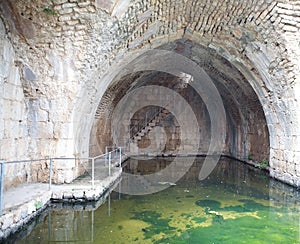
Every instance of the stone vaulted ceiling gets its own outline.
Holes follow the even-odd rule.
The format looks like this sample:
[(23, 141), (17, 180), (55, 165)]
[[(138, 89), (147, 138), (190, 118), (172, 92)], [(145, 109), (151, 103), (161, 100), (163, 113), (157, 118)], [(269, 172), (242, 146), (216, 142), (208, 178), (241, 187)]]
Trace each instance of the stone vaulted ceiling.
[[(132, 0), (35, 0), (31, 1), (19, 0), (0, 0), (1, 29), (1, 61), (0, 100), (2, 109), (0, 120), (2, 130), (0, 137), (7, 142), (1, 148), (1, 158), (21, 158), (37, 155), (88, 155), (89, 149), (90, 134), (95, 118), (101, 109), (101, 100), (107, 89), (121, 82), (121, 78), (116, 78), (122, 67), (133, 59), (147, 50), (158, 49), (175, 50), (201, 65), (214, 81), (228, 105), (235, 104), (237, 109), (230, 110), (232, 116), (236, 121), (239, 111), (246, 106), (251, 111), (256, 110), (258, 103), (262, 106), (259, 113), (263, 112), (270, 135), (270, 161), (273, 176), (293, 184), (299, 185), (300, 170), (297, 166), (300, 159), (299, 147), (300, 143), (299, 89), (300, 23), (300, 1), (275, 0), (240, 1), (200, 0), (148, 0), (144, 1)], [(14, 143), (21, 145), (20, 150), (7, 146)], [(128, 88), (124, 80), (124, 89)], [(13, 109), (16, 116), (10, 114)]]

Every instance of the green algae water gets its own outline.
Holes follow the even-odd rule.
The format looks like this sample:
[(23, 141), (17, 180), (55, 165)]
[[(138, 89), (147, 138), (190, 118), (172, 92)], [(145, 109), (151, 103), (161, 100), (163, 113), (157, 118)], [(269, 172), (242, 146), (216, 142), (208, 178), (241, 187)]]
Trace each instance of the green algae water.
[[(88, 206), (77, 206), (54, 207), (45, 212), (39, 219), (28, 227), (26, 232), (15, 243), (53, 243), (57, 242), (86, 243), (180, 243), (300, 243), (299, 193), (296, 189), (269, 178), (266, 172), (227, 158), (221, 159), (217, 166), (207, 179), (199, 182), (198, 175), (203, 163), (203, 158), (198, 158), (190, 169), (177, 183), (162, 191), (148, 195), (133, 196), (112, 192), (104, 204), (97, 208), (94, 203)], [(141, 174), (147, 174), (157, 172), (172, 162), (172, 158), (157, 159), (148, 160), (127, 160), (124, 170), (130, 173)]]

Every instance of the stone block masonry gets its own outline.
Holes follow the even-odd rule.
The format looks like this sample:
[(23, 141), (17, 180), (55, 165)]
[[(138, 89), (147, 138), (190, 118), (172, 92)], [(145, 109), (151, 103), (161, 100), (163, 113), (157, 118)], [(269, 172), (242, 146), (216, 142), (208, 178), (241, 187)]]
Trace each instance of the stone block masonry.
[[(237, 150), (232, 150), (233, 154), (239, 157), (247, 157), (247, 152), (259, 152), (260, 144), (264, 146), (264, 141), (256, 140), (256, 135), (269, 138), (268, 160), (270, 164), (271, 174), (278, 179), (299, 187), (299, 165), (300, 126), (299, 105), (300, 81), (299, 75), (300, 37), (300, 4), (296, 1), (278, 0), (274, 1), (260, 0), (256, 1), (184, 0), (173, 1), (149, 0), (144, 1), (102, 0), (83, 1), (65, 0), (51, 0), (16, 1), (9, 0), (0, 2), (0, 155), (0, 159), (7, 160), (66, 156), (71, 157), (77, 156), (88, 157), (90, 141), (97, 141), (97, 138), (91, 138), (93, 125), (96, 120), (106, 121), (96, 116), (102, 98), (109, 87), (122, 83), (122, 78), (114, 79), (131, 60), (148, 50), (160, 48), (177, 52), (199, 63), (215, 82), (219, 84), (220, 92), (226, 101), (231, 122), (251, 120), (251, 124), (239, 124), (231, 123), (231, 141), (237, 144)], [(108, 114), (114, 109), (116, 94), (112, 92), (102, 107)], [(176, 40), (189, 40), (193, 45), (189, 48), (181, 49), (181, 45), (173, 46)], [(69, 181), (69, 172), (58, 168), (62, 173), (60, 178), (62, 182)], [(209, 58), (201, 61), (201, 53), (204, 49)], [(247, 96), (250, 86), (254, 91)], [(13, 174), (9, 184), (14, 185)], [(260, 106), (262, 111), (254, 112)], [(264, 116), (265, 124), (260, 124)], [(238, 155), (243, 147), (243, 155)], [(130, 88), (125, 86), (124, 93)], [(135, 81), (141, 82), (136, 76)]]

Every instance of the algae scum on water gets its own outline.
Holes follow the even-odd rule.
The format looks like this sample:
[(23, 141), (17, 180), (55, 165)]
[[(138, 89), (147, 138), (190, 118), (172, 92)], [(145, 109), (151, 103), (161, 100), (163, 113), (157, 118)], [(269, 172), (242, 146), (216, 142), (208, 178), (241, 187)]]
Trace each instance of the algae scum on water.
[(19, 241), (19, 243), (43, 243), (43, 241), (65, 241), (89, 243), (213, 243), (299, 243), (299, 192), (295, 189), (270, 179), (259, 170), (232, 160), (223, 159), (211, 175), (204, 181), (198, 181), (197, 175), (202, 165), (201, 158), (193, 164), (189, 171), (180, 181), (163, 191), (149, 195), (137, 196), (124, 195), (113, 192), (105, 204), (94, 211), (59, 210), (51, 211), (33, 230), (28, 236)]

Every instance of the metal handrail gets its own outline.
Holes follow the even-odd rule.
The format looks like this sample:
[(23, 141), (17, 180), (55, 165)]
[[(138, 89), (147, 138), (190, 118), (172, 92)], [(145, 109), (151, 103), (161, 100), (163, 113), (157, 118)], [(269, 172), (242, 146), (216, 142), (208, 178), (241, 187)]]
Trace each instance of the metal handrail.
[(87, 160), (92, 160), (92, 180), (91, 185), (92, 183), (92, 189), (94, 189), (95, 177), (94, 173), (95, 171), (95, 166), (94, 164), (96, 159), (103, 157), (107, 158), (106, 157), (108, 154), (109, 162), (109, 177), (111, 174), (111, 153), (113, 152), (117, 152), (119, 149), (119, 163), (121, 166), (122, 160), (122, 151), (121, 147), (119, 147), (112, 151), (104, 154), (93, 157), (50, 157), (35, 159), (18, 160), (14, 160), (10, 161), (0, 160), (0, 171), (1, 169), (0, 176), (0, 216), (2, 215), (3, 203), (4, 181), (5, 176), (4, 172), (5, 168), (5, 164), (27, 163), (37, 162), (44, 161), (49, 161), (49, 190), (51, 190), (52, 182), (53, 168), (52, 170), (53, 164), (53, 160), (78, 160), (82, 161)]

